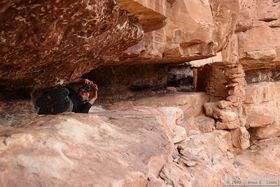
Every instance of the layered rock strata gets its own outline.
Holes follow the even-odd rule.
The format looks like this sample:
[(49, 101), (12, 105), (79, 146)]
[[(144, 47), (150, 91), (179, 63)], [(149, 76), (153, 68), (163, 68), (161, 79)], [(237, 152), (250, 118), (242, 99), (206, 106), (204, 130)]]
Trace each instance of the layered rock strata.
[(253, 84), (247, 86), (246, 91), (247, 95), (244, 104), (245, 113), (247, 116), (247, 121), (246, 125), (250, 130), (253, 139), (265, 139), (280, 136), (279, 111), (279, 91), (280, 82), (274, 82), (269, 83), (264, 81), (263, 83)]
[[(136, 15), (143, 10), (141, 9), (137, 9), (138, 6), (144, 6), (159, 13), (166, 18), (165, 20), (166, 24), (163, 28), (150, 32), (146, 32), (142, 41), (138, 44), (126, 50), (122, 59), (126, 62), (133, 63), (138, 62), (151, 63), (182, 62), (214, 56), (217, 52), (222, 50), (228, 42), (236, 24), (239, 10), (239, 3), (237, 0), (219, 1), (211, 1), (211, 3), (204, 1), (150, 1), (141, 0), (131, 1), (119, 0), (123, 6), (121, 6)], [(153, 22), (156, 17), (153, 13), (143, 16), (139, 19), (145, 19), (148, 15)], [(159, 16), (158, 22), (161, 20)]]
[(236, 31), (238, 37), (239, 59), (242, 64), (244, 64), (245, 68), (252, 69), (262, 68), (267, 67), (274, 67), (279, 64), (280, 56), (280, 42), (279, 38), (280, 24), (279, 26), (280, 16), (279, 11), (280, 5), (279, 1), (257, 1), (259, 0), (252, 1), (240, 0), (240, 13)]

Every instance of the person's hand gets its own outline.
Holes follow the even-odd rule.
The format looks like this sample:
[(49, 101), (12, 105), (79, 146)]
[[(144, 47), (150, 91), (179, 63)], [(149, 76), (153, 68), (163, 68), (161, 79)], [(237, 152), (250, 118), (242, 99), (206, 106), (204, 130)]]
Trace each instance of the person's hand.
[(89, 103), (92, 105), (95, 101), (97, 99), (98, 93), (98, 86), (97, 85), (93, 83), (92, 86), (92, 90), (93, 88), (92, 92), (93, 96), (90, 100)]
[(98, 91), (98, 86), (96, 84), (92, 83), (91, 87), (92, 85), (93, 94), (94, 92), (95, 96)]
[(87, 79), (84, 79), (84, 83), (92, 86), (94, 84), (91, 80)]

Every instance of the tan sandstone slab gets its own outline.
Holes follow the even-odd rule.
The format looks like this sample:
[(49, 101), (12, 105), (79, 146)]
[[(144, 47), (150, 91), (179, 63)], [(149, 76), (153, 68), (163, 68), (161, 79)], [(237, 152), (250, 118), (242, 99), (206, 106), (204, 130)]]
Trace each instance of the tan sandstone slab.
[(100, 112), (97, 114), (68, 114), (53, 116), (36, 116), (29, 119), (18, 120), (11, 124), (1, 124), (0, 131), (0, 186), (35, 186), (85, 186), (89, 185), (96, 186), (133, 186), (138, 185), (143, 186), (148, 184), (148, 177), (151, 182), (157, 184), (156, 178), (163, 165), (167, 160), (171, 151), (172, 145), (165, 130), (165, 125), (160, 118), (160, 113), (155, 109), (144, 107), (139, 107), (126, 111), (120, 111)]

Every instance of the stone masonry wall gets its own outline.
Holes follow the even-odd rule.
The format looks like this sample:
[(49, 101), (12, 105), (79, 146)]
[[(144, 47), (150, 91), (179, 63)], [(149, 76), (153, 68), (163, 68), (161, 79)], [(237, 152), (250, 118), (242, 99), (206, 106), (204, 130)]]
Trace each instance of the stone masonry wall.
[(233, 145), (238, 148), (244, 149), (248, 148), (250, 144), (249, 140), (250, 136), (246, 128), (246, 117), (243, 111), (243, 103), (245, 99), (245, 91), (246, 85), (245, 76), (243, 68), (241, 64), (231, 64), (226, 62), (224, 63), (215, 63), (211, 65), (210, 72), (210, 77), (207, 83), (206, 91), (209, 95), (213, 97), (213, 102), (205, 103), (204, 107), (206, 115), (213, 117), (216, 121), (216, 129), (227, 129), (231, 131), (233, 141)]

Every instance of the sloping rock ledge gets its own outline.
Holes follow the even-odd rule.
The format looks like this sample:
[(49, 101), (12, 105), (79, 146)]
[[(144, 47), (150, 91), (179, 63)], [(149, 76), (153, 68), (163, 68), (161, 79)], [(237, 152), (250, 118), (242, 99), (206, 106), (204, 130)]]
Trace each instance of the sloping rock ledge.
[[(117, 109), (101, 110), (88, 114), (74, 114), (70, 113), (54, 116), (43, 116), (33, 115), (15, 120), (2, 121), (0, 127), (0, 186), (120, 186), (207, 186), (223, 186), (225, 182), (243, 181), (255, 179), (277, 181), (278, 183), (280, 170), (280, 161), (277, 157), (280, 153), (280, 138), (257, 141), (248, 149), (239, 154), (233, 147), (231, 133), (224, 130), (211, 130), (206, 133), (201, 132), (191, 133), (187, 136), (180, 128), (188, 118), (186, 114), (187, 110), (194, 110), (187, 107), (188, 102), (177, 107), (167, 102), (167, 106), (129, 106)], [(204, 96), (200, 94), (193, 94), (191, 98), (197, 102)], [(201, 120), (201, 115), (198, 110), (194, 116)], [(201, 125), (209, 123), (205, 117)], [(198, 104), (196, 108), (202, 108)]]

